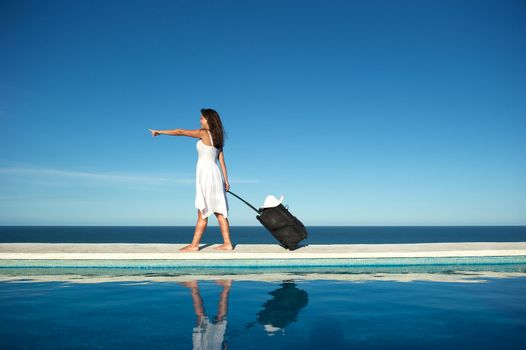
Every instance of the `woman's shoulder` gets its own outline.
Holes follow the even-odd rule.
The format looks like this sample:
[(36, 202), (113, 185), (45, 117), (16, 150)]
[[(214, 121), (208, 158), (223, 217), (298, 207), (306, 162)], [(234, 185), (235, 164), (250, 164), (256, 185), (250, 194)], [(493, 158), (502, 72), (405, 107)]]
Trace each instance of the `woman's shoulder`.
[(201, 138), (206, 135), (207, 137), (208, 135), (208, 129), (202, 128), (200, 129), (198, 129), (199, 134), (200, 138)]
[(200, 135), (201, 140), (203, 140), (204, 138), (205, 144), (205, 145), (212, 146), (212, 136), (209, 129), (207, 129), (201, 128), (203, 129), (199, 129), (201, 134)]

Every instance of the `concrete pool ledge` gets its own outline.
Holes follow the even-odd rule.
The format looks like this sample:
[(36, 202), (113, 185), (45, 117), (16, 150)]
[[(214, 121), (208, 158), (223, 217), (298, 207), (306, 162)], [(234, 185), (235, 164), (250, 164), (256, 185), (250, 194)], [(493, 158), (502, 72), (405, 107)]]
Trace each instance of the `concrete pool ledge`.
[(292, 262), (297, 259), (303, 260), (320, 259), (367, 259), (390, 258), (437, 258), (460, 257), (526, 257), (526, 242), (470, 242), (468, 243), (426, 243), (404, 244), (354, 244), (310, 245), (302, 247), (294, 251), (289, 251), (277, 245), (243, 244), (236, 245), (234, 251), (218, 251), (213, 249), (217, 244), (204, 246), (197, 252), (184, 253), (179, 251), (183, 244), (160, 244), (140, 243), (136, 244), (120, 243), (1, 243), (0, 245), (0, 266), (4, 262), (10, 260), (126, 260), (191, 260), (195, 261), (214, 260), (288, 260)]

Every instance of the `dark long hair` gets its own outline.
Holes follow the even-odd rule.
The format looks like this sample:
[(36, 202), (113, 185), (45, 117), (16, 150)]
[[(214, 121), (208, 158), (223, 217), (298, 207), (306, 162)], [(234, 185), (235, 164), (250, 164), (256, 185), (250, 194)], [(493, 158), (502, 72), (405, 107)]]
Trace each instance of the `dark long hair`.
[(212, 135), (214, 147), (221, 151), (224, 146), (224, 140), (226, 137), (226, 133), (223, 127), (219, 114), (215, 110), (208, 108), (202, 108), (201, 113), (208, 123), (209, 129)]

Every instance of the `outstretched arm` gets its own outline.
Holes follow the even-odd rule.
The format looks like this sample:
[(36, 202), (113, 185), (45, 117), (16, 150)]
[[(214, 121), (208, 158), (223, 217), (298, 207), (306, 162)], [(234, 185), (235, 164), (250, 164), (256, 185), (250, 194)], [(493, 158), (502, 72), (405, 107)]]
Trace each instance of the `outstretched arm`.
[(152, 134), (152, 136), (157, 136), (163, 134), (173, 136), (185, 136), (197, 138), (202, 138), (204, 131), (203, 129), (189, 130), (182, 129), (162, 130), (155, 130), (149, 129)]
[(228, 176), (225, 162), (224, 157), (224, 152), (221, 150), (218, 156), (225, 184), (225, 190), (228, 191), (230, 187), (229, 184), (228, 180)]

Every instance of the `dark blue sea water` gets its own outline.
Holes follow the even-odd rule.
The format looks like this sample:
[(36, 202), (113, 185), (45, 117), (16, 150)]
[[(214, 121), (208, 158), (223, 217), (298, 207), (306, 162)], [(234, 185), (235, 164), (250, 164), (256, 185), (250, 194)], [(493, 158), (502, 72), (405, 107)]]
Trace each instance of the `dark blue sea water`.
[[(305, 243), (310, 244), (348, 244), (373, 243), (377, 244), (398, 243), (470, 242), (511, 242), (526, 241), (526, 226), (313, 226), (307, 228), (309, 235)], [(194, 227), (186, 226), (161, 227), (157, 226), (0, 226), (0, 243), (14, 242), (81, 243), (187, 243), (192, 239)], [(274, 239), (265, 228), (259, 226), (249, 227), (243, 226), (237, 227), (233, 226), (230, 231), (233, 242), (238, 244), (275, 243)], [(221, 243), (221, 235), (218, 226), (209, 226), (205, 232), (201, 243)]]
[(225, 279), (177, 282), (112, 282), (90, 283), (0, 281), (0, 349), (260, 349), (523, 349), (526, 342), (526, 277), (486, 279), (482, 282), (376, 281), (330, 281), (321, 280), (303, 281), (290, 279), (273, 282), (229, 280)]

